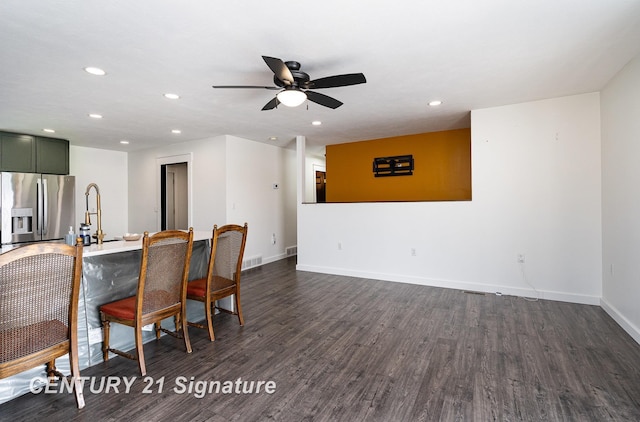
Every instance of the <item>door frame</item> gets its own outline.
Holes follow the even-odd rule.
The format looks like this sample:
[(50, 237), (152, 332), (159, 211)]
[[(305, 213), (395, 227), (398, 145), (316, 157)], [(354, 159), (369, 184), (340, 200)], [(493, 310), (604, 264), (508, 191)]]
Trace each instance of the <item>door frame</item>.
[[(164, 187), (164, 189), (161, 188), (161, 230), (171, 229), (175, 229), (175, 172), (167, 170), (167, 165), (162, 165), (161, 183)], [(171, 185), (171, 189), (172, 196), (168, 196), (169, 188), (169, 182)], [(173, 219), (173, 224), (169, 224), (169, 218), (171, 215)]]
[(162, 180), (163, 166), (170, 165), (170, 164), (187, 163), (187, 209), (188, 227), (193, 227), (193, 163), (193, 153), (161, 157), (156, 158), (156, 201), (157, 205), (156, 210), (156, 225), (158, 232), (162, 226), (162, 194)]
[[(320, 171), (325, 173), (326, 176), (326, 165), (314, 164), (312, 164), (312, 169), (313, 173), (312, 174), (313, 178), (311, 179), (315, 182), (313, 182), (313, 202), (317, 204), (317, 196), (315, 179), (316, 171)], [(326, 194), (326, 185), (325, 187), (325, 196)]]

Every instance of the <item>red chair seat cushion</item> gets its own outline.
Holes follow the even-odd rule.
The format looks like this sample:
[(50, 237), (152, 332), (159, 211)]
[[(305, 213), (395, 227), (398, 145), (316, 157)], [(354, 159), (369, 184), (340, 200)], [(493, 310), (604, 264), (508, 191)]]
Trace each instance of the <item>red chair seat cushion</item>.
[[(212, 290), (213, 296), (218, 296), (221, 294), (231, 294), (235, 286), (235, 281), (219, 276), (214, 276), (212, 279)], [(206, 278), (202, 279), (199, 279), (189, 282), (187, 286), (187, 296), (198, 297), (204, 297), (206, 292)]]
[(136, 296), (129, 297), (100, 306), (100, 311), (106, 314), (122, 319), (129, 319), (131, 320), (135, 318)]
[[(106, 314), (122, 319), (131, 320), (135, 319), (136, 296), (132, 296), (100, 306), (100, 311)], [(143, 306), (143, 313), (146, 313), (155, 311), (172, 306), (180, 302), (175, 300), (171, 300), (171, 294), (163, 290), (156, 290), (145, 294)]]
[(187, 295), (197, 297), (204, 297), (206, 292), (206, 278), (203, 278), (192, 281), (187, 284)]

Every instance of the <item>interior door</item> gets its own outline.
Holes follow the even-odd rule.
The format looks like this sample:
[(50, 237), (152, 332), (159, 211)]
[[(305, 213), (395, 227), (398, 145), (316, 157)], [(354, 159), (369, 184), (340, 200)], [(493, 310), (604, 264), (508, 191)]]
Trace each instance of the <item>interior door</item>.
[(166, 177), (165, 193), (166, 197), (166, 230), (173, 230), (176, 228), (175, 219), (175, 173), (171, 171), (167, 170)]
[(316, 202), (321, 203), (326, 202), (326, 172), (322, 171), (316, 171), (315, 174), (316, 198)]
[(184, 230), (188, 229), (188, 165), (185, 161), (184, 163), (178, 163), (161, 165), (161, 230), (174, 229), (180, 229)]

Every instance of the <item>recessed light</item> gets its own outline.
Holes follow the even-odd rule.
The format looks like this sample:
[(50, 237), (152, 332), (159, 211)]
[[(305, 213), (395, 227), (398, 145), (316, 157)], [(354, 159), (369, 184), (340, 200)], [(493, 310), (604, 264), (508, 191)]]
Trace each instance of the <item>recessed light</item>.
[(271, 141), (275, 141), (279, 139), (275, 136), (273, 136), (269, 137), (270, 142)]
[(174, 99), (179, 99), (180, 97), (179, 95), (171, 93), (165, 93), (164, 96), (166, 98), (176, 100)]
[(103, 116), (99, 114), (92, 113), (88, 115), (90, 117), (96, 119), (102, 119), (103, 117)]
[(55, 130), (47, 128), (46, 128), (42, 130), (45, 132), (50, 133), (55, 133)]
[(127, 145), (129, 144), (129, 141), (127, 140), (122, 140), (121, 139), (120, 144)]
[(174, 134), (180, 134), (181, 132), (182, 131), (178, 129), (174, 129), (170, 131)]
[(98, 76), (102, 76), (106, 75), (106, 72), (103, 70), (99, 68), (95, 67), (85, 67), (84, 70), (88, 73)]
[(317, 126), (321, 125), (323, 123), (320, 121), (314, 121), (313, 120), (312, 125)]
[(431, 106), (438, 106), (442, 104), (442, 101), (438, 100), (436, 100), (429, 102), (428, 105)]

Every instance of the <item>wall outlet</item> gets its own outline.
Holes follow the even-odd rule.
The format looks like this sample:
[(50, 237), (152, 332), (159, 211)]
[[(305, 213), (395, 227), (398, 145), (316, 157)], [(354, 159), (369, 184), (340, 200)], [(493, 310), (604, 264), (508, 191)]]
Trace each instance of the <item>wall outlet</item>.
[(273, 233), (271, 239), (272, 246), (273, 245), (277, 244), (276, 243), (276, 235), (277, 234)]
[(416, 250), (415, 248), (411, 248), (411, 256), (416, 256)]
[(342, 250), (342, 246), (341, 242), (338, 242), (337, 246), (338, 250)]
[(517, 262), (520, 263), (525, 263), (525, 255), (523, 254), (518, 254), (517, 257)]

